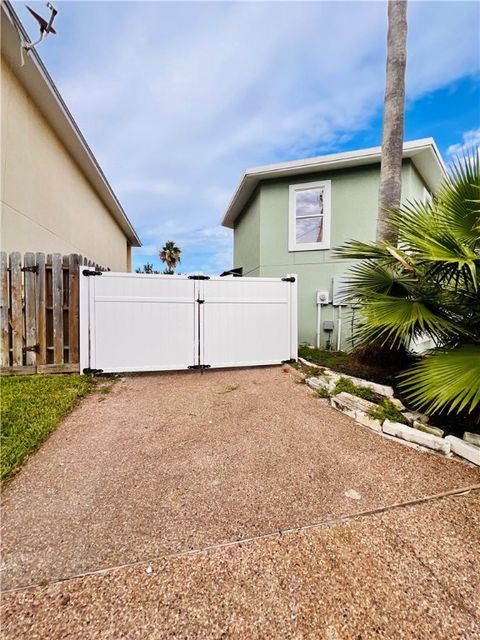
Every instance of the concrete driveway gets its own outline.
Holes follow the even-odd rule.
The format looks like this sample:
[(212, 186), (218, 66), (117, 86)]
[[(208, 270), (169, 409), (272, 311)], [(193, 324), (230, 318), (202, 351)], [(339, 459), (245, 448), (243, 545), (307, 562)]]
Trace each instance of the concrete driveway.
[[(353, 616), (349, 606), (323, 618), (317, 602), (336, 607), (323, 590), (328, 586), (344, 597), (356, 586), (352, 576), (338, 577), (351, 561), (368, 583), (370, 569), (387, 590), (394, 590), (390, 605), (413, 602), (429, 586), (444, 594), (437, 582), (442, 570), (438, 563), (429, 572), (408, 545), (418, 545), (418, 536), (427, 536), (420, 553), (429, 549), (428, 536), (437, 562), (439, 544), (456, 545), (459, 570), (469, 591), (475, 583), (472, 514), (479, 515), (476, 495), (431, 499), (422, 505), (399, 507), (395, 505), (480, 484), (480, 471), (458, 461), (420, 452), (368, 431), (314, 397), (290, 369), (265, 368), (230, 371), (128, 377), (114, 385), (112, 393), (91, 395), (79, 405), (4, 491), (2, 503), (3, 589), (7, 591), (47, 583), (51, 584), (4, 595), (4, 620), (8, 620), (9, 637), (66, 637), (60, 631), (67, 628), (72, 637), (119, 637), (115, 624), (117, 599), (145, 604), (145, 625), (157, 619), (156, 633), (134, 635), (133, 629), (143, 629), (133, 611), (127, 617), (135, 626), (120, 633), (121, 637), (169, 637), (176, 629), (181, 637), (269, 637), (266, 611), (273, 612), (281, 595), (286, 637), (346, 638), (337, 615)], [(101, 600), (101, 592), (110, 604), (96, 607), (111, 617), (87, 633), (80, 616)], [(474, 613), (478, 595), (450, 621), (449, 632), (468, 623), (472, 632), (479, 629)], [(368, 597), (372, 611), (382, 611), (379, 586)], [(449, 525), (435, 515), (449, 513), (450, 502), (458, 511)], [(348, 516), (384, 508), (386, 512), (349, 520)], [(70, 606), (71, 591), (82, 594), (77, 611)], [(442, 595), (440, 603), (451, 618), (450, 600)], [(261, 539), (222, 548), (223, 544), (257, 537)], [(222, 613), (212, 628), (207, 623), (214, 611)], [(298, 599), (308, 583), (310, 603)], [(265, 585), (263, 600), (252, 580)], [(174, 613), (180, 592), (183, 615)], [(286, 533), (279, 539), (278, 532), (307, 527), (305, 531)], [(309, 619), (308, 608), (315, 600), (315, 616)], [(84, 574), (106, 569), (104, 573), (85, 579)], [(407, 551), (404, 565), (396, 545)], [(298, 620), (307, 616), (309, 624), (299, 628)], [(197, 618), (187, 623), (191, 606)], [(352, 488), (361, 499), (346, 497)], [(237, 612), (228, 625), (230, 607)], [(426, 583), (415, 583), (415, 571)], [(192, 557), (187, 553), (212, 547)], [(150, 563), (154, 568), (152, 575), (144, 572)], [(415, 516), (427, 518), (430, 529)], [(400, 562), (403, 579), (395, 575)], [(47, 636), (38, 631), (49, 624)], [(460, 545), (454, 536), (466, 536)], [(413, 572), (409, 585), (409, 561)]]

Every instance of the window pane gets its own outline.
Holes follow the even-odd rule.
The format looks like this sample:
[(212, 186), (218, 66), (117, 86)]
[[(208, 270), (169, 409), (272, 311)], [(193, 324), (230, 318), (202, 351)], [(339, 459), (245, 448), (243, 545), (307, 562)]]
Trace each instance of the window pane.
[(314, 188), (310, 189), (302, 190), (296, 192), (296, 217), (309, 216), (318, 216), (323, 214), (323, 198), (324, 192), (323, 188)]
[(323, 235), (323, 216), (308, 218), (299, 218), (296, 222), (296, 244), (321, 242)]

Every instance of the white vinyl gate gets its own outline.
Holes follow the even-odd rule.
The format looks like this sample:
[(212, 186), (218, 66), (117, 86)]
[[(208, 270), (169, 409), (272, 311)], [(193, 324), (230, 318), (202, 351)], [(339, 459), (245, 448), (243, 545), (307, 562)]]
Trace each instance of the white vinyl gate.
[(82, 268), (80, 274), (80, 358), (81, 372), (122, 372), (176, 370), (192, 368), (227, 367), (277, 364), (297, 357), (297, 285), (295, 276), (280, 278), (254, 278), (160, 275), (128, 273), (100, 272)]

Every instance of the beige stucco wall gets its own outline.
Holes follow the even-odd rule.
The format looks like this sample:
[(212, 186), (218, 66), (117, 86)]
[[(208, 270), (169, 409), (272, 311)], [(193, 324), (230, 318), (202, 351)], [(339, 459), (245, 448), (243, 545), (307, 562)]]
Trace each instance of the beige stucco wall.
[(43, 116), (2, 58), (1, 75), (1, 231), (0, 244), (3, 251), (38, 251), (48, 253), (79, 253), (114, 271), (129, 271), (129, 252), (125, 235), (51, 128)]

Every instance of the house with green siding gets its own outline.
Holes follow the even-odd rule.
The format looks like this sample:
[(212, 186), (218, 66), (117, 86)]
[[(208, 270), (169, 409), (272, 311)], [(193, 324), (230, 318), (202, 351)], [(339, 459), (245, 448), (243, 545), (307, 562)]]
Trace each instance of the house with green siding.
[[(348, 348), (351, 344), (355, 310), (340, 305), (342, 280), (347, 275), (351, 262), (334, 258), (333, 250), (349, 240), (373, 241), (376, 234), (381, 147), (358, 150), (247, 169), (235, 192), (222, 221), (223, 226), (234, 229), (234, 268), (242, 270), (243, 276), (273, 277), (296, 274), (298, 281), (298, 313), (299, 341), (322, 347)], [(402, 170), (402, 201), (427, 199), (437, 191), (446, 173), (445, 166), (434, 140), (430, 138), (405, 143)]]

